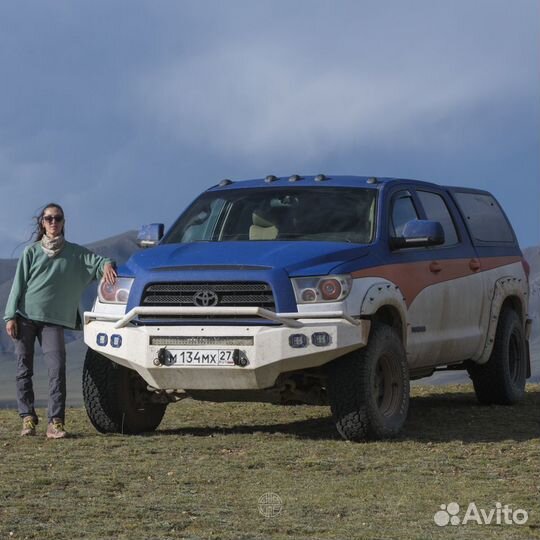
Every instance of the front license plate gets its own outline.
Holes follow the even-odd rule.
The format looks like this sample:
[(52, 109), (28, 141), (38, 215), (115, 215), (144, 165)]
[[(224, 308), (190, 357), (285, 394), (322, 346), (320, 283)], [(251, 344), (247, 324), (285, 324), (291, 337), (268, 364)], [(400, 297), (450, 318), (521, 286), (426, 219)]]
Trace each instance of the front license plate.
[(176, 349), (174, 350), (169, 350), (169, 362), (173, 365), (186, 365), (209, 366), (222, 366), (235, 365), (234, 362), (235, 350), (227, 349), (199, 350), (195, 349)]

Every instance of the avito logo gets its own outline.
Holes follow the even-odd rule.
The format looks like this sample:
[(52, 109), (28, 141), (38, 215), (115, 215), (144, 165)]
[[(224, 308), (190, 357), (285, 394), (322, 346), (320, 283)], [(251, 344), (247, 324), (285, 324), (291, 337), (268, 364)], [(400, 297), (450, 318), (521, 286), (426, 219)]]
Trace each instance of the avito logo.
[(499, 501), (494, 506), (488, 510), (479, 507), (473, 501), (469, 504), (462, 519), (459, 515), (460, 511), (459, 503), (452, 502), (447, 505), (444, 504), (440, 506), (440, 510), (435, 513), (434, 520), (437, 525), (442, 527), (450, 524), (451, 526), (465, 525), (471, 522), (480, 525), (524, 525), (528, 520), (528, 512), (522, 509), (513, 510), (509, 505), (503, 505)]

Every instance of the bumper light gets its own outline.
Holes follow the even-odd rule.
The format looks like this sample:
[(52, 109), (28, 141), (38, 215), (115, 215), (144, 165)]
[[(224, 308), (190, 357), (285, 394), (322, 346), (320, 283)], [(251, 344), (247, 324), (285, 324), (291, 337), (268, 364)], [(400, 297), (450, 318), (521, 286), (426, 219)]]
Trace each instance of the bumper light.
[(307, 347), (308, 343), (308, 339), (306, 335), (302, 334), (294, 334), (289, 336), (289, 343), (290, 347), (295, 348), (302, 348)]
[(326, 332), (315, 332), (317, 333), (313, 333), (311, 337), (311, 341), (314, 346), (321, 347), (328, 346), (331, 342), (331, 335)]

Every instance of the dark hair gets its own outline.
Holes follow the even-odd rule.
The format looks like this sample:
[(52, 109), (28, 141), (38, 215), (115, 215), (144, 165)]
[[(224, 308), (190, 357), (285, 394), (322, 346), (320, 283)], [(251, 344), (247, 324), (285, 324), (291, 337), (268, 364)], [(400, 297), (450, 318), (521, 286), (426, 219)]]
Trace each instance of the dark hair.
[[(43, 207), (39, 214), (34, 218), (36, 222), (36, 228), (33, 234), (35, 237), (35, 241), (40, 241), (45, 234), (45, 229), (43, 225), (43, 219), (45, 211), (50, 208), (55, 208), (60, 211), (63, 217), (65, 216), (64, 212), (62, 208), (59, 204), (55, 203), (49, 203)], [(64, 235), (65, 223), (62, 227), (61, 235)]]

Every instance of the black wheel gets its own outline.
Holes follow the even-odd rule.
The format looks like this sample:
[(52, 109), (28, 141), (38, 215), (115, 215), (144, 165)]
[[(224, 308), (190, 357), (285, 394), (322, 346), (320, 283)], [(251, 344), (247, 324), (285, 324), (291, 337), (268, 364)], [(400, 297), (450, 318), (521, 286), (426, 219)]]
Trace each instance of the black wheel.
[(157, 403), (151, 401), (152, 394), (147, 391), (145, 381), (134, 371), (118, 365), (93, 350), (88, 349), (83, 368), (83, 397), (86, 410), (92, 424), (100, 433), (117, 433), (134, 434), (155, 430), (163, 418), (167, 404)]
[(527, 355), (523, 328), (520, 318), (514, 310), (507, 308), (501, 312), (498, 323), (492, 353), (487, 363), (481, 365), (470, 363), (468, 367), (468, 371), (473, 383), (478, 402), (485, 404), (492, 404), (511, 405), (523, 399), (525, 395), (525, 388), (527, 373)]
[(367, 346), (336, 360), (329, 365), (327, 389), (332, 411), (337, 429), (344, 439), (358, 441), (391, 437), (397, 435), (401, 429), (407, 416), (409, 401), (409, 376), (405, 350), (396, 332), (387, 325), (374, 323)]

